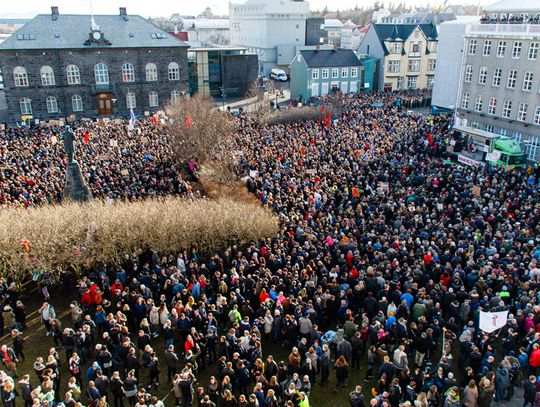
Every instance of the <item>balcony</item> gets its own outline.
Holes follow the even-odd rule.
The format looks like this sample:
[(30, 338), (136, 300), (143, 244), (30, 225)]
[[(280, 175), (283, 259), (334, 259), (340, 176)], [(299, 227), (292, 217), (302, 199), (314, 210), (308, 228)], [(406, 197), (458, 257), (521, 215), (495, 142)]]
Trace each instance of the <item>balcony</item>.
[(91, 85), (91, 89), (93, 94), (104, 93), (110, 93), (115, 92), (115, 84), (111, 82), (107, 83), (109, 84), (93, 84)]
[(540, 38), (540, 25), (534, 24), (471, 24), (467, 30), (466, 35), (489, 35), (530, 38)]

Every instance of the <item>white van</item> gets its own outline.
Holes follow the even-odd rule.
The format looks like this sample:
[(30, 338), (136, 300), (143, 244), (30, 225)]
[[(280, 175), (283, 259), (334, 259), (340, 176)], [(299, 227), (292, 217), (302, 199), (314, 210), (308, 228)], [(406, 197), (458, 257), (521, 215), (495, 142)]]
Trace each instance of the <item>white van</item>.
[(286, 82), (287, 80), (287, 75), (284, 70), (278, 69), (279, 68), (274, 68), (271, 70), (270, 77), (271, 78), (278, 81)]

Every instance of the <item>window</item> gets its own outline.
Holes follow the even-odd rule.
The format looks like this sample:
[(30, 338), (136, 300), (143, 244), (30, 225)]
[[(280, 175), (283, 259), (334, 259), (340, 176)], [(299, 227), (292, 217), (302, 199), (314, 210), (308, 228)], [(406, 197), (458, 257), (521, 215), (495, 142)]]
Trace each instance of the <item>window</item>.
[(522, 122), (526, 121), (528, 106), (528, 104), (526, 103), (520, 103), (518, 107), (517, 120)]
[(409, 76), (408, 79), (408, 89), (416, 89), (417, 79), (417, 77), (415, 76)]
[(14, 68), (13, 72), (15, 85), (17, 87), (25, 87), (29, 86), (28, 76), (25, 68), (19, 66)]
[(434, 75), (426, 75), (427, 82), (427, 86), (428, 88), (432, 88), (434, 83)]
[(436, 59), (429, 59), (428, 62), (428, 71), (435, 71), (436, 67)]
[(400, 61), (398, 60), (389, 60), (388, 63), (388, 67), (387, 69), (389, 73), (395, 73), (400, 71)]
[(488, 110), (488, 114), (493, 115), (495, 115), (496, 111), (497, 103), (497, 99), (494, 97), (490, 97), (489, 102)]
[(176, 90), (173, 90), (171, 93), (171, 102), (173, 102), (173, 103), (179, 100), (181, 96), (181, 95), (180, 91)]
[(106, 65), (102, 63), (97, 63), (94, 68), (95, 82), (97, 84), (109, 84), (109, 76), (108, 69)]
[(158, 93), (154, 91), (153, 91), (149, 93), (149, 106), (151, 107), (155, 107), (159, 106), (159, 100)]
[(319, 79), (319, 69), (312, 69), (312, 79)]
[(502, 58), (505, 56), (506, 46), (506, 41), (499, 41), (497, 47), (497, 57)]
[(429, 43), (431, 44), (430, 48), (430, 52), (435, 53), (437, 52), (438, 44), (438, 42), (436, 41)]
[(421, 50), (422, 42), (415, 42), (409, 44), (409, 56), (416, 57), (422, 56), (421, 55)]
[(470, 97), (469, 93), (465, 92), (464, 92), (462, 96), (461, 103), (461, 108), (464, 109), (468, 109), (469, 101), (469, 97)]
[(130, 92), (126, 94), (126, 100), (127, 108), (129, 109), (134, 108), (132, 109), (136, 108), (136, 97), (134, 93), (132, 93)]
[(487, 67), (483, 66), (481, 68), (480, 66), (479, 72), (478, 83), (482, 85), (485, 85), (487, 77)]
[(537, 58), (539, 47), (539, 43), (537, 42), (531, 42), (529, 47), (528, 54), (528, 59), (531, 60), (536, 60)]
[(397, 89), (401, 89), (403, 88), (403, 84), (404, 78), (403, 76), (399, 76), (397, 79)]
[(483, 46), (483, 56), (488, 57), (486, 56), (490, 56), (491, 52), (492, 45), (492, 41), (490, 40), (485, 40)]
[(502, 70), (502, 68), (495, 68), (494, 70), (492, 82), (492, 86), (496, 87), (500, 86), (501, 82)]
[(145, 68), (146, 77), (146, 81), (149, 82), (154, 82), (158, 80), (157, 72), (157, 68), (155, 64), (153, 63), (148, 63)]
[(464, 82), (469, 83), (473, 82), (472, 81), (473, 71), (473, 66), (471, 65), (467, 65), (466, 68), (465, 73)]
[(403, 47), (403, 46), (401, 42), (392, 42), (390, 45), (390, 53), (394, 54), (398, 54), (402, 53)]
[(505, 118), (510, 118), (511, 116), (512, 105), (512, 101), (510, 100), (505, 100), (503, 104), (502, 113), (502, 117)]
[(356, 67), (352, 67), (351, 70), (351, 78), (356, 78), (358, 73), (358, 68)]
[(516, 70), (510, 69), (512, 70), (509, 70), (507, 81), (507, 88), (510, 89), (514, 89), (516, 84), (517, 74), (517, 70)]
[(174, 62), (170, 62), (168, 66), (168, 77), (169, 81), (176, 81), (180, 80), (180, 69), (178, 63)]
[(43, 86), (54, 86), (55, 84), (55, 79), (53, 69), (49, 66), (43, 66), (40, 70), (41, 82)]
[(476, 53), (477, 44), (477, 40), (475, 39), (471, 39), (469, 43), (468, 50), (468, 54), (471, 55), (475, 55)]
[(483, 103), (483, 98), (481, 95), (477, 95), (475, 99), (475, 105), (474, 109), (476, 112), (480, 112), (482, 111)]
[(32, 109), (31, 100), (28, 98), (21, 98), (20, 101), (20, 107), (21, 115), (32, 115)]
[(127, 63), (123, 65), (122, 66), (122, 78), (123, 82), (135, 82), (135, 72), (134, 68), (132, 64)]
[(512, 52), (512, 58), (515, 59), (519, 59), (521, 54), (522, 46), (522, 42), (520, 41), (516, 41), (513, 43)]
[(74, 112), (78, 112), (83, 111), (83, 102), (81, 96), (77, 95), (74, 95), (72, 98), (72, 108)]
[(56, 97), (50, 96), (46, 98), (46, 104), (47, 112), (50, 113), (58, 113), (58, 106)]
[(525, 72), (522, 89), (524, 91), (531, 91), (533, 82), (533, 72)]
[(419, 72), (420, 70), (420, 60), (409, 60), (408, 63), (408, 72)]
[(79, 69), (77, 65), (69, 65), (66, 67), (66, 71), (67, 81), (68, 85), (76, 85), (81, 83), (80, 78), (80, 73)]
[(529, 159), (535, 161), (537, 160), (537, 152), (540, 146), (540, 137), (536, 136), (530, 136), (526, 145), (526, 149), (525, 150)]
[(328, 79), (329, 77), (329, 69), (322, 69), (321, 73), (322, 79)]
[(339, 77), (339, 69), (337, 68), (333, 68), (332, 71), (332, 78), (334, 79)]
[(540, 106), (537, 106), (534, 114), (533, 123), (537, 125), (540, 125)]
[(341, 71), (341, 77), (343, 78), (347, 78), (348, 76), (349, 71), (348, 68), (342, 68)]

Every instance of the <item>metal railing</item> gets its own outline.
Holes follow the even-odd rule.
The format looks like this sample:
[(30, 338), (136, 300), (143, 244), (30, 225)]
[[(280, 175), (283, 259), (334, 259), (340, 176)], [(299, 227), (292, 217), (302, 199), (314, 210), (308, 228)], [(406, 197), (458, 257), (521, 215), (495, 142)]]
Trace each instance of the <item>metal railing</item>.
[(110, 82), (106, 84), (93, 84), (92, 87), (92, 92), (95, 93), (107, 93), (114, 92), (115, 90), (115, 84), (111, 82)]
[(540, 25), (532, 24), (475, 24), (468, 27), (467, 34), (492, 35), (509, 36), (540, 37)]

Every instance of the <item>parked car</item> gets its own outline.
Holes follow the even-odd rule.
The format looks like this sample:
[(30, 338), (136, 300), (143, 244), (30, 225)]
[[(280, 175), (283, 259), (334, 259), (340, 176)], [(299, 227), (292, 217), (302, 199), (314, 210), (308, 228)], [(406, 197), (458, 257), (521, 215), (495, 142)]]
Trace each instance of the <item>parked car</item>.
[(274, 80), (282, 82), (286, 82), (288, 80), (287, 75), (285, 71), (281, 69), (274, 68), (271, 70), (270, 77), (270, 78), (274, 79)]

